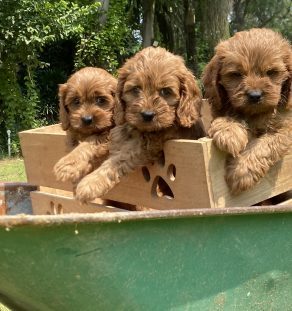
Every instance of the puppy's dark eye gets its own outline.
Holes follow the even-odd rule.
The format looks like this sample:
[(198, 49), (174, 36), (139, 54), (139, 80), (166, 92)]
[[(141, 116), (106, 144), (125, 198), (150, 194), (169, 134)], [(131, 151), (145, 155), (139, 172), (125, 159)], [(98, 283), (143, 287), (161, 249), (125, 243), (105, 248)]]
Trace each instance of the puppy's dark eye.
[(107, 102), (106, 98), (104, 97), (97, 97), (96, 100), (96, 105), (100, 106), (104, 106)]
[(80, 105), (80, 101), (79, 98), (75, 98), (72, 102), (74, 106), (79, 106)]
[(172, 92), (171, 88), (166, 87), (168, 88), (163, 88), (159, 91), (159, 95), (163, 97), (167, 97), (173, 94), (173, 90)]
[(130, 90), (133, 94), (138, 95), (139, 94), (141, 89), (140, 88), (139, 86), (135, 86)]
[(266, 74), (270, 77), (276, 76), (278, 73), (279, 72), (275, 69), (271, 69), (267, 71)]
[(234, 79), (237, 78), (241, 78), (242, 76), (243, 75), (239, 72), (236, 71), (228, 73), (229, 77), (234, 78)]

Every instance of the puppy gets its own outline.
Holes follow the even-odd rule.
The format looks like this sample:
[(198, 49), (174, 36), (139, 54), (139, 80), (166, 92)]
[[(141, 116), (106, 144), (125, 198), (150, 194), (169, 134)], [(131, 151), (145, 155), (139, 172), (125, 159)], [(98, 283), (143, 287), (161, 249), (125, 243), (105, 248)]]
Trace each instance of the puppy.
[(205, 90), (205, 96), (211, 104), (214, 119), (208, 133), (218, 148), (230, 154), (226, 163), (226, 181), (232, 193), (237, 194), (254, 186), (268, 171), (278, 161), (288, 152), (291, 145), (292, 125), (291, 74), (292, 62), (290, 45), (280, 34), (268, 29), (252, 29), (248, 31), (238, 32), (231, 38), (218, 44), (215, 55), (205, 69), (203, 75), (203, 82)]
[(162, 48), (147, 47), (128, 60), (119, 71), (117, 94), (117, 101), (115, 113), (115, 119), (117, 126), (110, 132), (110, 156), (98, 169), (81, 180), (76, 189), (76, 199), (85, 202), (104, 195), (118, 183), (122, 177), (133, 171), (137, 168), (148, 164), (158, 159), (162, 154), (165, 141), (172, 139), (183, 138), (196, 139), (205, 135), (200, 118), (201, 97), (199, 89), (192, 74), (185, 66), (181, 57), (176, 56)]
[(114, 77), (103, 69), (91, 67), (85, 67), (72, 75), (65, 84), (60, 84), (59, 89), (60, 119), (62, 128), (67, 132), (67, 143), (70, 148), (75, 147), (71, 152), (59, 160), (54, 168), (54, 172), (58, 180), (65, 181), (77, 182), (84, 176), (100, 165), (100, 164), (108, 155), (108, 146), (109, 130), (114, 126), (113, 117), (113, 111), (115, 103), (115, 96), (117, 81)]

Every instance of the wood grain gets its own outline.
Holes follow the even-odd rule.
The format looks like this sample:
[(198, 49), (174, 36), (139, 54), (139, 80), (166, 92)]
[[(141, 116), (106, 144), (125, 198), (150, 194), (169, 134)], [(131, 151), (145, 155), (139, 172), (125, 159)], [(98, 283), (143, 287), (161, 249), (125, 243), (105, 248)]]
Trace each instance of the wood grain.
[[(165, 161), (151, 165), (146, 168), (140, 168), (131, 174), (123, 178), (119, 184), (106, 195), (105, 199), (141, 206), (145, 206), (152, 209), (181, 209), (235, 207), (250, 206), (284, 192), (292, 189), (292, 152), (274, 166), (264, 178), (252, 189), (236, 196), (231, 195), (224, 179), (226, 154), (217, 149), (210, 138), (204, 138), (195, 141), (187, 140), (173, 140), (166, 142), (164, 149)], [(66, 154), (65, 133), (58, 124), (38, 129), (21, 132), (20, 138), (26, 170), (28, 182), (43, 187), (56, 188), (55, 195), (60, 195), (61, 191), (67, 191), (67, 197), (73, 196), (71, 183), (58, 182), (53, 175), (53, 167), (60, 158)]]
[(30, 193), (32, 205), (33, 215), (51, 215), (73, 213), (89, 213), (112, 212), (122, 212), (126, 210), (94, 203), (85, 204), (81, 204), (73, 198), (45, 192), (38, 191), (34, 191)]

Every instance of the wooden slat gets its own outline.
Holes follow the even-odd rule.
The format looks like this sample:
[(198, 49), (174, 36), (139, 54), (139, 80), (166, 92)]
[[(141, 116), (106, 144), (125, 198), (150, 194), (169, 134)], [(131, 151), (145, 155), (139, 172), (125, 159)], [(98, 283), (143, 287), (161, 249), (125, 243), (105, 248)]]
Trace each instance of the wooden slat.
[(206, 140), (206, 144), (204, 144), (205, 154), (208, 164), (208, 173), (210, 185), (210, 189), (212, 189), (213, 197), (213, 207), (240, 207), (252, 205), (292, 189), (292, 178), (291, 174), (292, 162), (292, 150), (289, 155), (285, 156), (283, 160), (277, 163), (259, 183), (253, 188), (238, 195), (234, 196), (231, 195), (224, 179), (225, 171), (225, 159), (226, 155), (215, 147), (214, 143), (209, 143), (211, 139), (201, 139)]
[(89, 213), (112, 212), (121, 212), (126, 210), (121, 209), (109, 206), (107, 206), (95, 203), (91, 203), (82, 205), (77, 201), (73, 198), (68, 197), (44, 192), (34, 191), (30, 193), (31, 198), (33, 214), (36, 215), (53, 215), (57, 214), (78, 213)]
[(26, 170), (27, 180), (32, 184), (69, 191), (73, 190), (72, 184), (68, 183), (58, 182), (53, 173), (53, 168), (59, 159), (67, 153), (66, 138), (65, 132), (61, 129), (60, 125), (55, 125), (46, 127), (38, 129), (21, 132), (19, 133), (21, 146)]
[[(148, 167), (150, 178), (147, 182), (142, 172), (142, 169), (138, 169), (133, 173), (123, 178), (121, 182), (106, 195), (106, 199), (154, 209), (178, 209), (203, 208), (239, 207), (252, 205), (292, 189), (291, 169), (292, 165), (292, 152), (270, 170), (268, 174), (252, 189), (236, 196), (231, 196), (224, 179), (226, 154), (218, 150), (209, 138), (203, 138), (197, 141), (183, 140), (174, 140), (166, 142), (164, 150), (165, 156), (165, 164), (157, 163)], [(27, 174), (28, 181), (39, 186), (58, 189), (54, 192), (59, 195), (61, 191), (68, 191), (72, 193), (72, 187), (70, 183), (57, 182), (53, 174), (53, 167), (58, 160), (66, 154), (65, 133), (58, 125), (56, 126), (27, 131), (20, 133), (21, 143)], [(165, 182), (159, 192), (155, 186), (155, 183), (159, 178)], [(175, 166), (175, 177), (168, 172)]]
[[(166, 142), (164, 150), (165, 156), (165, 166), (157, 163), (148, 167), (151, 179), (147, 182), (143, 176), (142, 169), (137, 169), (137, 171), (122, 179), (120, 183), (106, 195), (106, 198), (137, 205), (148, 206), (155, 209), (177, 209), (182, 208), (211, 207), (209, 197), (206, 175), (205, 170), (204, 157), (201, 143), (197, 141), (179, 140), (174, 140)], [(171, 199), (168, 195), (159, 197), (153, 184), (158, 177), (161, 177), (168, 185), (175, 197)], [(168, 171), (171, 165), (175, 166), (176, 173), (175, 179), (170, 178)]]
[[(60, 189), (52, 188), (48, 187), (40, 186), (38, 190), (42, 192), (46, 192), (47, 193), (59, 195), (73, 198), (74, 196), (73, 192), (71, 191), (64, 190)], [(99, 203), (102, 203), (102, 199), (101, 202)]]
[(292, 206), (292, 199), (288, 199), (288, 200), (282, 202), (276, 205), (280, 205), (281, 207), (281, 205), (286, 206)]

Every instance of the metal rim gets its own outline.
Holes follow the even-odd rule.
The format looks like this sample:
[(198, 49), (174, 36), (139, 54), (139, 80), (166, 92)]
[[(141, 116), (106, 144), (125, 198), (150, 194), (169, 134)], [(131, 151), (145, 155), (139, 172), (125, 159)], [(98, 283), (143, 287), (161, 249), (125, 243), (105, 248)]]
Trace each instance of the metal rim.
[(134, 221), (162, 219), (187, 218), (194, 218), (218, 216), (237, 216), (244, 215), (269, 214), (292, 213), (292, 206), (254, 206), (250, 207), (239, 207), (211, 209), (192, 209), (170, 210), (164, 211), (160, 210), (154, 211), (108, 212), (93, 213), (80, 213), (56, 215), (27, 215), (21, 214), (13, 216), (0, 216), (0, 227), (4, 227), (8, 228), (16, 226), (35, 225), (47, 226), (65, 224), (88, 223), (107, 223), (111, 222), (115, 223)]

